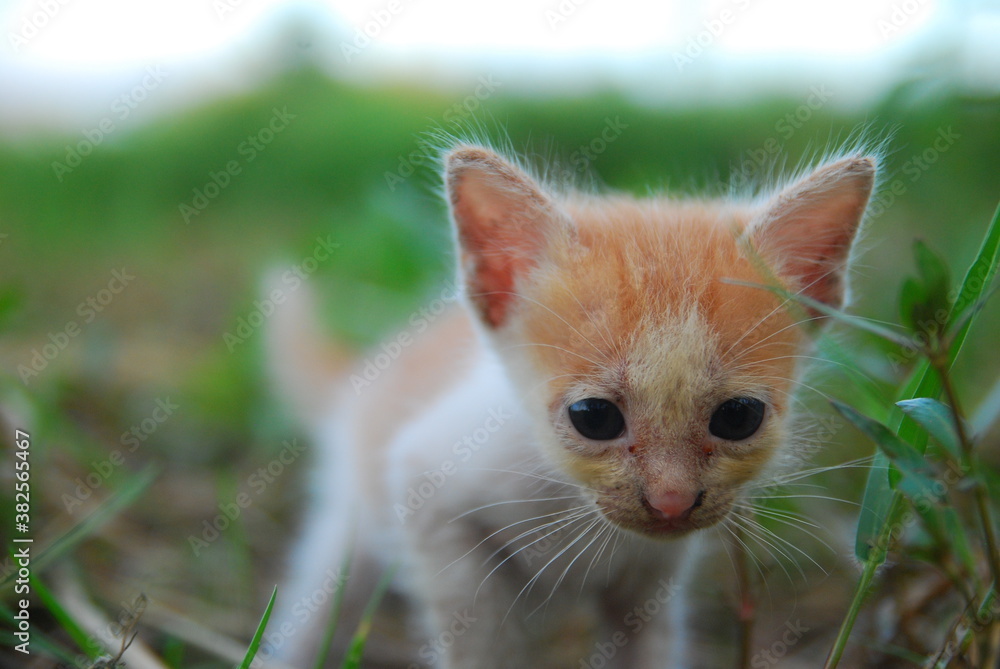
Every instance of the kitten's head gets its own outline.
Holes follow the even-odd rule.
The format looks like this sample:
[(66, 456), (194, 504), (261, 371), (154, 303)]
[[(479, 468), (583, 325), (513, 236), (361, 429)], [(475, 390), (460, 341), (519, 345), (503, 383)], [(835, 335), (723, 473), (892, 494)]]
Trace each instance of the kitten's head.
[[(740, 492), (760, 476), (784, 440), (797, 357), (804, 342), (797, 319), (772, 292), (731, 281), (780, 284), (834, 307), (842, 303), (844, 265), (873, 185), (874, 161), (858, 155), (827, 163), (761, 202), (638, 200), (626, 197), (556, 197), (520, 168), (488, 149), (460, 145), (446, 156), (446, 188), (458, 242), (461, 270), (470, 304), (537, 424), (539, 437), (548, 458), (587, 493), (606, 518), (620, 526), (652, 536), (669, 536), (712, 525), (727, 516)], [(801, 320), (817, 315), (803, 310)]]

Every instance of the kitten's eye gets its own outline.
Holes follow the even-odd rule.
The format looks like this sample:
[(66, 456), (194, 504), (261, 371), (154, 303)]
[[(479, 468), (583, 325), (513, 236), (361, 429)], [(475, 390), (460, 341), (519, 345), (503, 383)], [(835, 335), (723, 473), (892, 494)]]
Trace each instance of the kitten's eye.
[(712, 435), (730, 441), (738, 441), (748, 438), (757, 431), (763, 421), (765, 405), (761, 401), (751, 398), (735, 398), (723, 402), (715, 411), (710, 419), (709, 430)]
[(619, 409), (611, 401), (595, 398), (588, 398), (574, 403), (568, 409), (570, 420), (577, 431), (584, 437), (594, 440), (610, 440), (621, 436), (625, 427), (624, 417)]

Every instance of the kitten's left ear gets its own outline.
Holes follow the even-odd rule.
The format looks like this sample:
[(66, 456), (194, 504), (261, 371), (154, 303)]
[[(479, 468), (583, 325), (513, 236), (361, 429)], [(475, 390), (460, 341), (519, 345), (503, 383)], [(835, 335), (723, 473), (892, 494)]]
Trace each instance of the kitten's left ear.
[(522, 170), (490, 150), (472, 146), (461, 146), (445, 157), (445, 181), (448, 201), (457, 234), (461, 266), (468, 294), (481, 319), (490, 328), (500, 328), (508, 321), (519, 283), (537, 264), (550, 234), (562, 218), (554, 202), (534, 180)]
[(872, 190), (876, 171), (875, 161), (867, 157), (855, 156), (842, 159), (822, 167), (784, 189), (767, 204), (762, 215), (749, 224), (748, 237), (756, 249), (781, 278), (791, 282), (791, 289), (830, 306), (839, 307), (844, 299), (843, 275), (850, 250)]

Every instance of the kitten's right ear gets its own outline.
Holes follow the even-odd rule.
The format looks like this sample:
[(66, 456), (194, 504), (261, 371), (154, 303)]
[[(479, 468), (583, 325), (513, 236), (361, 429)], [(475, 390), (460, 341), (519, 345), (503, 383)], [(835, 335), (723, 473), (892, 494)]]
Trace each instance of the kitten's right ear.
[(760, 217), (752, 223), (748, 232), (754, 245), (781, 277), (791, 282), (792, 289), (808, 297), (834, 307), (840, 307), (844, 298), (843, 276), (853, 241), (856, 235), (875, 181), (876, 164), (873, 158), (862, 156), (851, 156), (821, 167), (778, 193), (767, 206)]
[(461, 266), (469, 296), (484, 323), (494, 329), (504, 326), (516, 295), (517, 284), (537, 263), (553, 221), (560, 217), (553, 201), (530, 176), (495, 153), (479, 147), (463, 146), (452, 151), (445, 157), (445, 182), (450, 212), (457, 234)]

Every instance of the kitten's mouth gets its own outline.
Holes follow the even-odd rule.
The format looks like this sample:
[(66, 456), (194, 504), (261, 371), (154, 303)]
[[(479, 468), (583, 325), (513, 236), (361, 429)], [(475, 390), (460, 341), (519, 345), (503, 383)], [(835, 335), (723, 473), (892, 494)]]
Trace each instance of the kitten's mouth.
[(701, 504), (704, 495), (703, 491), (698, 497), (696, 503), (685, 511), (673, 517), (666, 518), (651, 505), (647, 498), (643, 497), (641, 501), (643, 509), (653, 524), (649, 527), (649, 531), (656, 534), (675, 534), (681, 532), (685, 532), (693, 529), (691, 525), (691, 516)]
[(694, 531), (706, 528), (716, 524), (724, 518), (727, 513), (723, 510), (712, 509), (705, 513), (692, 514), (690, 517), (665, 520), (649, 518), (638, 526), (629, 528), (651, 537), (658, 538), (670, 538), (679, 537)]
[(653, 520), (649, 519), (629, 519), (623, 520), (616, 518), (612, 521), (624, 528), (652, 538), (666, 539), (679, 537), (701, 528), (702, 524), (690, 519)]
[(721, 521), (728, 513), (729, 505), (724, 503), (708, 506), (700, 504), (685, 514), (672, 518), (662, 518), (645, 503), (633, 506), (621, 504), (621, 500), (601, 497), (596, 500), (597, 506), (606, 519), (619, 527), (653, 538), (664, 539), (677, 538), (696, 530), (707, 528)]

